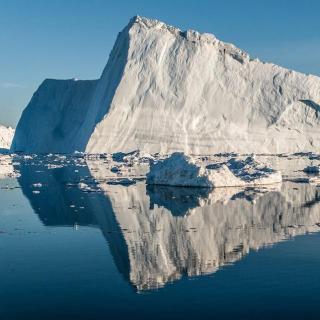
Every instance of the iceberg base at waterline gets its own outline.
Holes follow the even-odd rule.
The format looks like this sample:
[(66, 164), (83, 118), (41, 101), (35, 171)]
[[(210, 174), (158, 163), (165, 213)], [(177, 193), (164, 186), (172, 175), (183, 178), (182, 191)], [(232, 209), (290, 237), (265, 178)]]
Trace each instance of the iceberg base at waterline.
[(147, 184), (154, 185), (166, 185), (188, 187), (206, 187), (210, 188), (225, 187), (242, 187), (260, 185), (265, 185), (279, 183), (282, 181), (281, 171), (277, 171), (260, 164), (253, 157), (249, 157), (242, 159), (232, 158), (226, 161), (206, 165), (189, 156), (182, 153), (174, 153), (166, 159), (151, 164), (150, 170), (147, 176)]

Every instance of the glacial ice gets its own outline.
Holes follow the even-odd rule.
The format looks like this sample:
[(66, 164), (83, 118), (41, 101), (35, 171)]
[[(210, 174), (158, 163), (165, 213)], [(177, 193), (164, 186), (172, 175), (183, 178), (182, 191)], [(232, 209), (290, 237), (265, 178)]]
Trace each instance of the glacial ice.
[(2, 125), (0, 125), (0, 152), (4, 149), (3, 151), (10, 149), (14, 134), (14, 129), (10, 127), (6, 127)]
[(11, 149), (16, 152), (21, 151), (29, 153), (71, 153), (77, 150), (80, 151), (84, 150), (87, 142), (85, 137), (92, 133), (94, 126), (89, 124), (84, 125), (84, 121), (87, 117), (89, 110), (90, 100), (96, 84), (96, 80), (81, 81), (73, 79), (67, 80), (62, 80), (46, 79), (40, 86), (33, 96), (27, 107), (23, 112), (20, 120), (17, 126)]
[(225, 162), (216, 163), (205, 165), (201, 162), (197, 162), (195, 158), (187, 156), (182, 153), (173, 153), (169, 158), (151, 164), (150, 171), (147, 175), (147, 184), (156, 185), (166, 185), (188, 187), (207, 187), (211, 188), (222, 187), (242, 187), (256, 185), (264, 185), (278, 183), (282, 181), (281, 172), (274, 170), (256, 162), (253, 157), (248, 157), (244, 160), (232, 158)]
[(248, 54), (233, 45), (218, 40), (215, 36), (191, 31), (184, 32), (159, 21), (135, 16), (118, 36), (106, 66), (99, 80), (84, 81), (78, 80), (45, 80), (34, 95), (21, 116), (11, 150), (38, 153), (58, 152), (67, 153), (76, 151), (92, 153), (107, 153), (139, 151), (149, 153), (170, 154), (177, 151), (189, 154), (206, 155), (222, 152), (253, 153), (284, 153), (318, 151), (320, 146), (320, 78), (292, 71), (273, 64), (251, 59)]

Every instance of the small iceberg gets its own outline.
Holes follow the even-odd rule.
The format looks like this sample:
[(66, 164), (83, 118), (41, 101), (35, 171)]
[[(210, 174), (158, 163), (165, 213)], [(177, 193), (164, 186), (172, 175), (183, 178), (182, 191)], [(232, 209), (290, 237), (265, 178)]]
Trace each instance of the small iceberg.
[(280, 171), (277, 171), (260, 164), (255, 161), (254, 157), (249, 157), (242, 159), (232, 158), (228, 161), (205, 165), (204, 163), (182, 153), (174, 153), (168, 158), (151, 164), (149, 173), (147, 175), (147, 184), (154, 185), (166, 185), (188, 187), (206, 187), (210, 188), (225, 187), (242, 187), (273, 184), (282, 182), (282, 176)]

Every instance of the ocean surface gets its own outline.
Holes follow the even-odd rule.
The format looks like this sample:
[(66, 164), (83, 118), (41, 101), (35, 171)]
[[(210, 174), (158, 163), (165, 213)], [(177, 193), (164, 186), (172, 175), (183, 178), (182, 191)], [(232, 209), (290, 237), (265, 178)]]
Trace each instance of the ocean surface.
[(63, 166), (41, 161), (28, 161), (12, 163), (21, 172), (18, 178), (7, 178), (0, 180), (0, 319), (243, 319), (319, 319), (320, 265), (320, 189), (317, 185), (297, 180), (266, 188), (224, 188), (212, 190), (166, 187), (147, 187), (143, 178), (130, 182), (121, 180), (104, 181), (96, 166), (65, 161)]

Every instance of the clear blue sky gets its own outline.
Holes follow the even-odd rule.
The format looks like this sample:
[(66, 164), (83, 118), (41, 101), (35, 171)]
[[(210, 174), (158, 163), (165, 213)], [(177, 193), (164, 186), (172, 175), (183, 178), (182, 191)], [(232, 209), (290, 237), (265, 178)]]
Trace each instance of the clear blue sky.
[(23, 109), (30, 99), (33, 93), (45, 78), (70, 78), (91, 79), (98, 78), (106, 63), (117, 34), (128, 22), (131, 17), (137, 14), (158, 19), (182, 29), (193, 29), (214, 34), (221, 40), (231, 42), (245, 50), (252, 56), (306, 73), (320, 74), (320, 0), (302, 0), (219, 0), (156, 0), (118, 0), (114, 1), (102, 0), (0, 0), (0, 123), (15, 126)]

